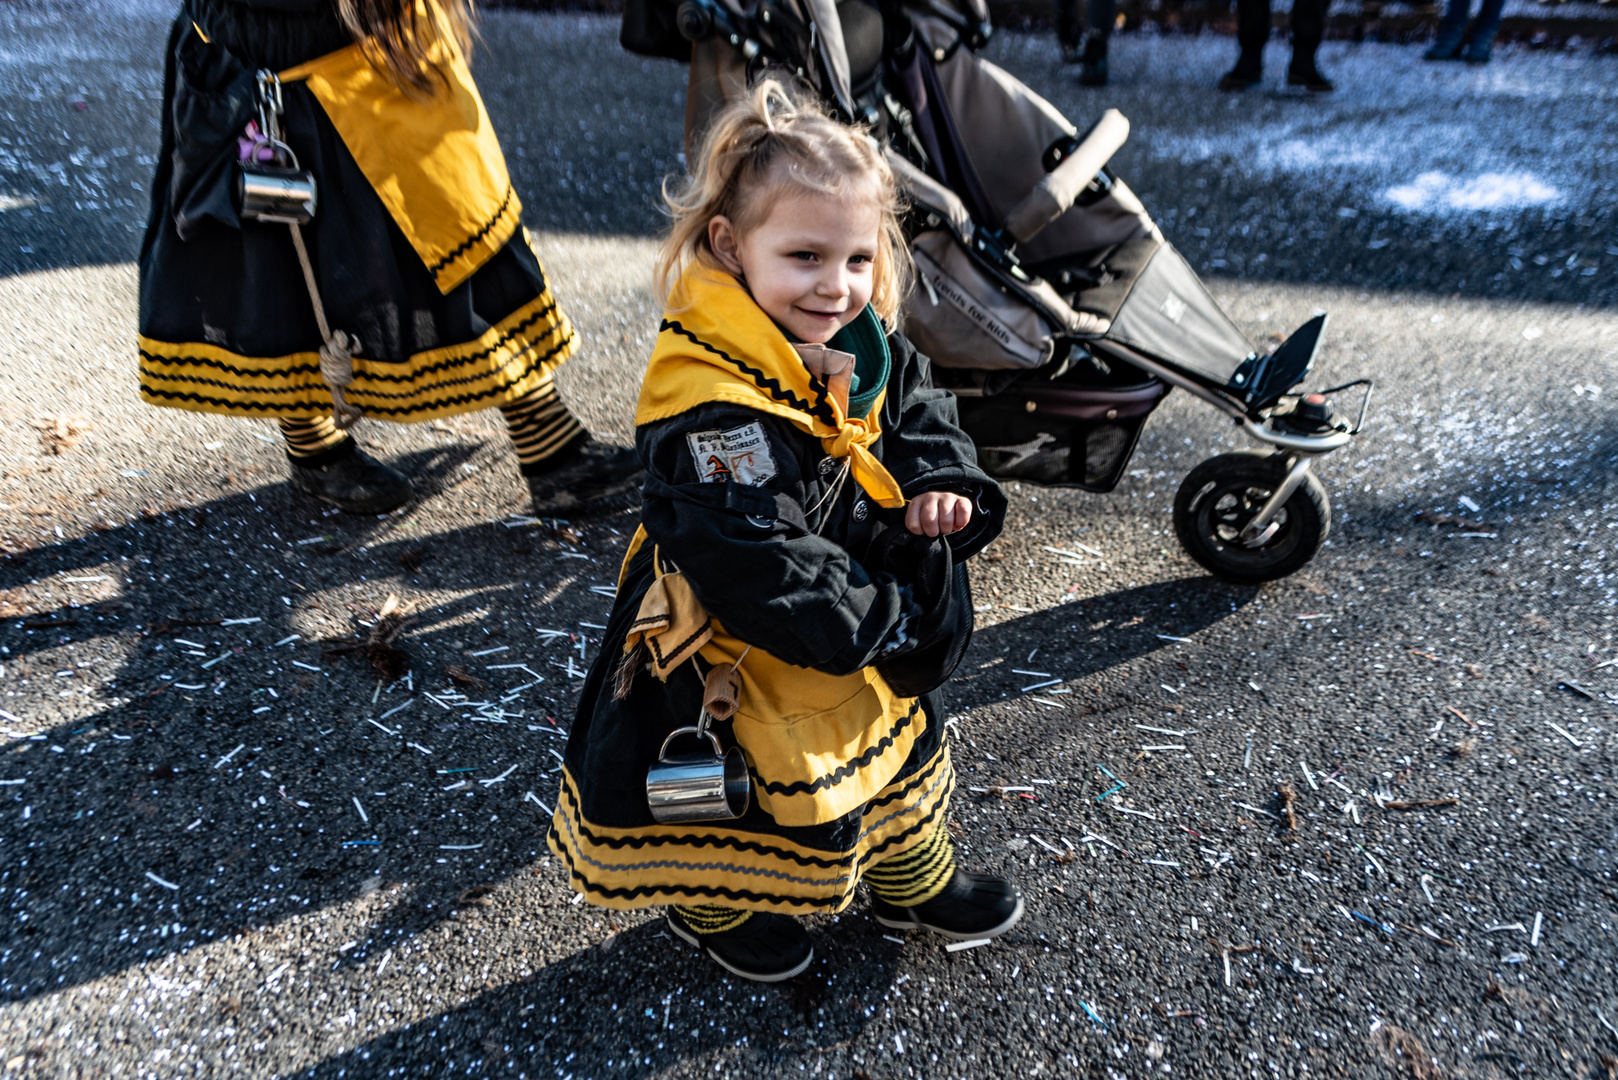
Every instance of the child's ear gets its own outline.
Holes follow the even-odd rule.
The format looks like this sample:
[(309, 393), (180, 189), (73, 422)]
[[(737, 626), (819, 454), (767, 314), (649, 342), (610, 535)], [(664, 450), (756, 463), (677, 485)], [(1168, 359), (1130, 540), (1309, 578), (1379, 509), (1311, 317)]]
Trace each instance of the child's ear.
[(725, 215), (716, 215), (709, 221), (708, 232), (709, 247), (722, 267), (733, 276), (741, 277), (743, 272), (739, 257), (738, 237), (732, 222)]

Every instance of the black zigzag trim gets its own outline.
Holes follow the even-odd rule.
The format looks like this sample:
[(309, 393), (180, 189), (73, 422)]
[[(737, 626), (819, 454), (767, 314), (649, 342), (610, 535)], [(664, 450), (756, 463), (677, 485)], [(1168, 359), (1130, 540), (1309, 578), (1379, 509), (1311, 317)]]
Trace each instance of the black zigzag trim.
[(736, 367), (774, 398), (798, 410), (812, 415), (833, 427), (838, 426), (835, 416), (827, 406), (823, 394), (820, 403), (808, 402), (783, 387), (779, 380), (766, 376), (762, 371), (747, 364), (699, 338), (676, 321), (664, 319), (660, 324), (659, 331), (672, 331)]
[[(412, 415), (437, 411), (450, 407), (475, 405), (481, 409), (489, 399), (496, 399), (507, 393), (515, 383), (526, 377), (566, 346), (565, 341), (528, 364), (517, 378), (484, 392), (436, 398), (430, 402), (405, 408), (367, 405), (361, 406), (367, 415), (406, 418)], [(173, 402), (192, 402), (230, 412), (244, 411), (272, 414), (284, 411), (290, 406), (259, 402), (241, 402), (194, 393), (170, 391), (143, 385), (140, 389), (143, 397)], [(170, 381), (179, 381), (225, 389), (239, 389), (228, 383), (178, 375), (164, 377)], [(263, 390), (250, 391), (256, 393), (306, 393), (312, 386), (275, 391)], [(322, 383), (317, 389), (325, 389)]]
[(678, 656), (711, 629), (712, 621), (710, 616), (686, 639), (680, 643), (666, 656), (661, 649), (656, 637), (648, 635), (645, 639), (650, 646), (651, 650), (654, 655), (656, 666), (659, 671), (667, 671), (674, 657)]
[(505, 215), (515, 194), (513, 187), (508, 183), (507, 191), (501, 204), (492, 218), (476, 232), (465, 241), (428, 268), (428, 272), (435, 277), (442, 270), (482, 240), (500, 221)]
[[(365, 374), (367, 381), (407, 384), (417, 381), (426, 376), (485, 359), (523, 333), (535, 323), (546, 318), (556, 310), (556, 301), (552, 297), (551, 302), (508, 330), (486, 348), (462, 357), (452, 357), (419, 369), (411, 375), (395, 375), (378, 372)], [(320, 375), (318, 363), (302, 364), (270, 371), (251, 371), (212, 358), (187, 355), (171, 356), (148, 352), (144, 349), (139, 351), (140, 360), (158, 363), (184, 364), (216, 369), (226, 374), (246, 379), (257, 378), (282, 378), (292, 374)], [(227, 383), (213, 383), (224, 386), (232, 385)]]
[(875, 797), (865, 804), (865, 814), (906, 797), (917, 787), (929, 782), (944, 762), (942, 753), (936, 753), (926, 766), (907, 777), (898, 778), (895, 782), (904, 781), (903, 786), (885, 796)]
[[(658, 903), (663, 898), (677, 897), (687, 899), (720, 899), (748, 903), (768, 903), (808, 909), (834, 909), (841, 903), (842, 895), (819, 899), (796, 896), (789, 896), (720, 887), (704, 887), (677, 885), (666, 885), (613, 888), (598, 885), (579, 873), (565, 844), (559, 842), (554, 845), (568, 866), (569, 875), (575, 888), (589, 894), (615, 900), (645, 900)], [(552, 837), (556, 833), (552, 825)]]
[[(549, 830), (550, 845), (568, 865), (569, 874), (575, 886), (586, 893), (617, 900), (651, 900), (667, 897), (718, 899), (754, 903), (765, 902), (801, 908), (816, 908), (835, 909), (841, 901), (841, 896), (821, 900), (716, 886), (658, 885), (612, 888), (593, 883), (577, 870), (568, 845), (562, 841), (553, 822)], [(857, 874), (874, 862), (880, 862), (886, 852), (937, 825), (942, 808), (941, 800), (922, 820), (867, 852), (852, 869)], [(834, 865), (840, 868), (847, 864), (839, 862)]]
[(673, 846), (698, 850), (706, 848), (752, 854), (789, 861), (805, 868), (837, 870), (847, 865), (847, 858), (821, 858), (803, 855), (756, 842), (711, 835), (605, 837), (597, 835), (589, 829), (575, 799), (569, 794), (568, 802), (572, 805), (574, 822), (579, 834), (593, 845), (614, 850), (639, 850)]
[(886, 852), (901, 843), (924, 832), (938, 821), (943, 808), (941, 799), (926, 816), (911, 827), (891, 837), (880, 845), (869, 850), (858, 860), (858, 868), (863, 872), (864, 868), (872, 864), (881, 862)]
[(764, 789), (774, 795), (811, 794), (824, 788), (833, 787), (857, 773), (894, 745), (900, 733), (911, 724), (920, 709), (920, 703), (918, 699), (913, 701), (910, 709), (893, 727), (890, 731), (858, 757), (847, 762), (831, 772), (817, 778), (813, 782), (798, 781), (788, 784), (761, 780)]

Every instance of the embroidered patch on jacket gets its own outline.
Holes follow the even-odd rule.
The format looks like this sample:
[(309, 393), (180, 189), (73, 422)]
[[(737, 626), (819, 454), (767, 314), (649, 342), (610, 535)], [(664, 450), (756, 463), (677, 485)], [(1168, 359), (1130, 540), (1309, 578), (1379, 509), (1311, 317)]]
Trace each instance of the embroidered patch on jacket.
[(749, 486), (761, 486), (777, 475), (777, 470), (765, 431), (760, 423), (755, 422), (725, 431), (713, 430), (687, 433), (687, 441), (702, 482), (721, 482), (730, 481)]

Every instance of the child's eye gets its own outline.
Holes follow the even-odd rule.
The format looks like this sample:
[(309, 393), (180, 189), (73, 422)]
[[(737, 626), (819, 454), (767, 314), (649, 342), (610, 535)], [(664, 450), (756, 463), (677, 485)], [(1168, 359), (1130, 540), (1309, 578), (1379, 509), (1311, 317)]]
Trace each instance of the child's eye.
[(850, 265), (855, 266), (868, 266), (874, 262), (872, 256), (862, 254), (853, 256), (849, 260)]
[(797, 260), (804, 261), (814, 261), (817, 257), (814, 252), (806, 251), (799, 251), (791, 253), (790, 257)]

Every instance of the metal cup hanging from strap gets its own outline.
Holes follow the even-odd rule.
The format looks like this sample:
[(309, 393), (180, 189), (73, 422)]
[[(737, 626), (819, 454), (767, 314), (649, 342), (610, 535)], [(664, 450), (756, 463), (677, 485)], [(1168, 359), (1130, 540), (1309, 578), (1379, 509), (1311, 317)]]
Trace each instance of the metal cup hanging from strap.
[(262, 70), (257, 73), (257, 133), (244, 158), (238, 162), (236, 190), (241, 218), (248, 221), (294, 225), (305, 225), (313, 219), (317, 205), (316, 183), (311, 171), (301, 168), (295, 153), (281, 138), (279, 120), (283, 107), (280, 83), (274, 72)]
[[(735, 710), (740, 692), (734, 665), (721, 665), (711, 669), (705, 681), (704, 703), (696, 725), (677, 729), (665, 739), (655, 763), (648, 770), (646, 782), (648, 805), (654, 820), (662, 824), (737, 819), (745, 813), (750, 803), (751, 782), (746, 760), (739, 746), (725, 752), (717, 736), (707, 728), (712, 719), (727, 719)], [(684, 735), (698, 740), (699, 750), (671, 755), (670, 746)], [(699, 746), (706, 738), (708, 747)]]

